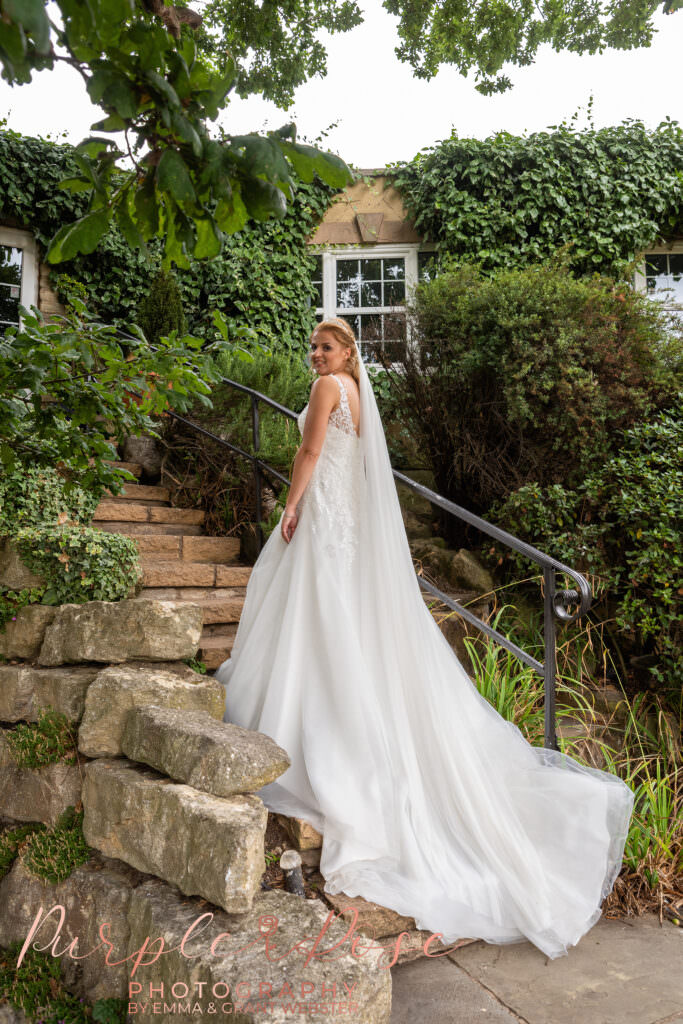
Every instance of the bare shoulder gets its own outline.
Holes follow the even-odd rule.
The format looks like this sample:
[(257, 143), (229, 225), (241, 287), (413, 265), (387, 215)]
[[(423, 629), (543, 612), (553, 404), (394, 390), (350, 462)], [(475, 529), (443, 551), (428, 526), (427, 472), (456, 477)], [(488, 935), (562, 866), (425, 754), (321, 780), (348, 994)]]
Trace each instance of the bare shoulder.
[(311, 399), (322, 400), (325, 402), (336, 401), (339, 394), (339, 389), (337, 383), (330, 374), (320, 376), (313, 382), (310, 393)]

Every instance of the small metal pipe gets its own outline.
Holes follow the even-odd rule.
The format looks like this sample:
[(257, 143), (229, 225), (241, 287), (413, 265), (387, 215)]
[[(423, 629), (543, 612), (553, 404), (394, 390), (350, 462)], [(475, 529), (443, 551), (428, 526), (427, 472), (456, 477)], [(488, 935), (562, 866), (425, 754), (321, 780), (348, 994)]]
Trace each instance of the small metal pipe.
[(555, 609), (555, 570), (546, 566), (543, 571), (544, 575), (544, 747), (557, 750), (556, 725), (556, 709), (555, 705), (556, 691), (556, 658)]

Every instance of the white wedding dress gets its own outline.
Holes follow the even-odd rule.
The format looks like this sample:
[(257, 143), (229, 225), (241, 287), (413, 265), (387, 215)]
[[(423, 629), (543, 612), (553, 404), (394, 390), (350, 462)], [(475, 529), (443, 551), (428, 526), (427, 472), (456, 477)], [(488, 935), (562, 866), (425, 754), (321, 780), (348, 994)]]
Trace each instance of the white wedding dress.
[[(551, 958), (564, 955), (601, 916), (600, 906), (620, 870), (634, 799), (633, 791), (617, 776), (585, 766), (558, 751), (531, 746), (516, 726), (504, 720), (476, 689), (425, 605), (414, 571), (376, 403), (365, 367), (361, 365), (360, 438), (354, 432), (345, 385), (339, 376), (340, 402), (331, 414), (324, 443), (301, 502), (299, 522), (289, 545), (275, 528), (252, 570), (232, 655), (214, 674), (227, 690), (224, 720), (268, 734), (289, 753), (291, 765), (277, 780), (256, 792), (270, 810), (305, 819), (323, 834), (320, 868), (327, 892), (360, 896), (415, 919), (418, 928), (441, 933), (446, 944), (469, 936), (495, 944), (529, 940)], [(297, 418), (302, 433), (307, 406)]]

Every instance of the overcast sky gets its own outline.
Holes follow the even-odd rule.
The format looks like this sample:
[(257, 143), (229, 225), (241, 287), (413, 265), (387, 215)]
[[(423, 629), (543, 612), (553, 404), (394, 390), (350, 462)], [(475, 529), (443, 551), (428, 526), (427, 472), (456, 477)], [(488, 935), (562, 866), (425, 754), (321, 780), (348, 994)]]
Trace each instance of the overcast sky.
[[(579, 112), (578, 127), (586, 126), (585, 109), (593, 94), (593, 118), (596, 128), (637, 117), (653, 128), (667, 116), (683, 121), (680, 60), (683, 49), (683, 11), (668, 16), (658, 13), (654, 21), (658, 29), (651, 48), (589, 56), (558, 54), (545, 47), (535, 65), (508, 70), (514, 86), (508, 93), (485, 98), (475, 91), (472, 77), (465, 79), (452, 68), (444, 68), (429, 83), (413, 78), (410, 68), (396, 59), (396, 18), (385, 11), (378, 0), (362, 3), (366, 22), (346, 35), (324, 36), (329, 51), (328, 76), (311, 80), (297, 91), (294, 106), (284, 113), (258, 97), (233, 101), (219, 120), (226, 130), (233, 133), (276, 128), (292, 119), (297, 125), (299, 137), (312, 141), (333, 122), (338, 123), (322, 143), (356, 166), (367, 168), (413, 157), (418, 151), (449, 135), (453, 127), (461, 137), (484, 137), (502, 129), (515, 134), (542, 130)], [(33, 84), (12, 88), (0, 82), (0, 108), (10, 127), (29, 135), (42, 135), (76, 143), (89, 133), (91, 123), (104, 115), (87, 101), (80, 76), (70, 68), (35, 75)]]

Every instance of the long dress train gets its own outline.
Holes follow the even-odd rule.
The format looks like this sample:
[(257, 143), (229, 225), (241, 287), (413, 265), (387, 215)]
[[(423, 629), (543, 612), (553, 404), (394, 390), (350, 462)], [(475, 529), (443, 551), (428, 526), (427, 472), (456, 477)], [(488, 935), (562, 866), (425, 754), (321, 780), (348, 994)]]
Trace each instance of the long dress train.
[[(415, 919), (418, 928), (441, 933), (445, 943), (469, 936), (497, 944), (529, 940), (552, 958), (562, 955), (601, 917), (601, 905), (620, 870), (634, 799), (633, 791), (615, 775), (586, 766), (561, 752), (533, 746), (480, 695), (425, 605), (413, 569), (383, 439), (364, 366), (361, 387), (361, 433), (374, 422), (378, 457), (354, 430), (345, 386), (339, 376), (340, 402), (331, 415), (322, 449), (299, 507), (299, 522), (289, 545), (275, 528), (252, 570), (232, 655), (214, 674), (227, 690), (224, 720), (268, 734), (288, 752), (292, 764), (277, 780), (256, 792), (270, 810), (308, 820), (323, 836), (320, 866), (326, 892), (360, 896)], [(382, 473), (388, 503), (380, 510), (370, 491)], [(297, 418), (302, 434), (308, 405)]]

